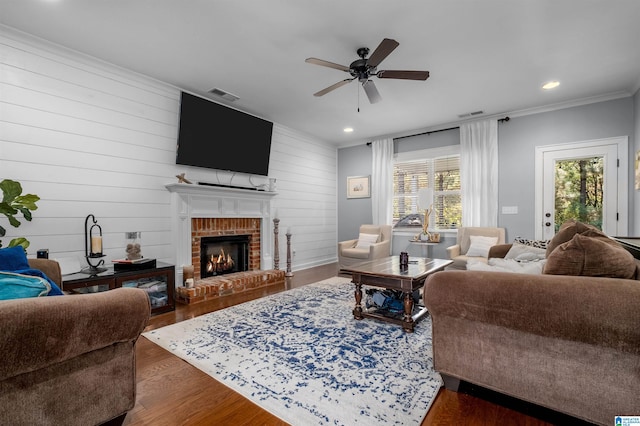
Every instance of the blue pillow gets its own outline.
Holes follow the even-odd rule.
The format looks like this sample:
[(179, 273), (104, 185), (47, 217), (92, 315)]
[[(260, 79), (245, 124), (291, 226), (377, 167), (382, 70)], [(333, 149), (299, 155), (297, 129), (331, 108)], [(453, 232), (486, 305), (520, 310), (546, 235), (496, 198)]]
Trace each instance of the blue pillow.
[(6, 272), (0, 272), (0, 300), (5, 300), (36, 297), (47, 296), (51, 288), (48, 281), (45, 278), (29, 276)]
[(4, 248), (0, 249), (0, 271), (13, 271), (26, 269), (30, 268), (25, 252), (22, 246), (16, 246), (9, 248)]

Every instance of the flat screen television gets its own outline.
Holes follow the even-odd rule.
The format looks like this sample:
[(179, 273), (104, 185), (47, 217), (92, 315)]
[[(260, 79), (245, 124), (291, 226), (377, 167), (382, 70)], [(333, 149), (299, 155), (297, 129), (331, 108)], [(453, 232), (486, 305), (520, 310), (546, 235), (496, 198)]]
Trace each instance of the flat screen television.
[(268, 172), (273, 123), (245, 113), (187, 93), (182, 91), (176, 164), (267, 176)]

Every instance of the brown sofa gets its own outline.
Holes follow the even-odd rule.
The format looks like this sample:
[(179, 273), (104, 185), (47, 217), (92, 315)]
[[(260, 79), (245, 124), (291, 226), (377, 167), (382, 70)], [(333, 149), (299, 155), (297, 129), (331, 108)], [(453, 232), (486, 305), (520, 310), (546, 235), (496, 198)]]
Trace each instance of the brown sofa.
[[(610, 425), (616, 415), (637, 415), (640, 409), (640, 285), (640, 262), (631, 258), (635, 264), (635, 279), (608, 278), (592, 276), (532, 275), (503, 272), (443, 271), (430, 276), (426, 282), (424, 299), (433, 321), (433, 344), (435, 369), (442, 374), (448, 389), (457, 390), (461, 380), (592, 422)], [(511, 245), (502, 245), (491, 248), (490, 257), (503, 257)]]
[[(0, 352), (2, 359), (0, 366), (0, 424), (27, 425), (96, 425), (118, 418), (122, 421), (135, 402), (135, 342), (146, 325), (150, 315), (149, 299), (143, 290), (123, 288), (105, 292), (84, 295), (56, 296), (0, 301)], [(29, 259), (30, 266), (41, 270), (57, 283), (61, 282), (59, 265), (53, 260)]]

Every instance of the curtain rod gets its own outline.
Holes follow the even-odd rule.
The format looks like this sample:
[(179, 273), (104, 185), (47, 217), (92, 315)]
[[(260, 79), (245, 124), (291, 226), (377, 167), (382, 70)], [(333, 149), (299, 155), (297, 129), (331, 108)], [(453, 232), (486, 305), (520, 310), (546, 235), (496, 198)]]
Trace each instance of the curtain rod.
[[(454, 126), (456, 127), (453, 127), (442, 129), (424, 132), (416, 134), (404, 136), (393, 138), (393, 140), (397, 140), (405, 138), (417, 136), (422, 135), (429, 135), (433, 133), (435, 133), (452, 130), (459, 129), (459, 126)], [(499, 123), (506, 122), (510, 121), (510, 116), (505, 117), (497, 120)], [(372, 142), (367, 142), (366, 144), (367, 146), (371, 146)]]

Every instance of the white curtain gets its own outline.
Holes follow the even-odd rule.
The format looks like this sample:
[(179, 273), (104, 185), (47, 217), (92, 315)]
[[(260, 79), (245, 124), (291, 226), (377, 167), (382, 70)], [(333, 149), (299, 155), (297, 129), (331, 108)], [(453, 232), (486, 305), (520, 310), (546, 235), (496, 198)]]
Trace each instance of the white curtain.
[(498, 130), (497, 119), (467, 123), (460, 126), (461, 156), (460, 170), (462, 197), (462, 226), (496, 227), (498, 216)]
[(393, 138), (372, 141), (372, 175), (371, 190), (372, 216), (373, 224), (382, 225), (388, 225), (392, 224), (393, 173)]

